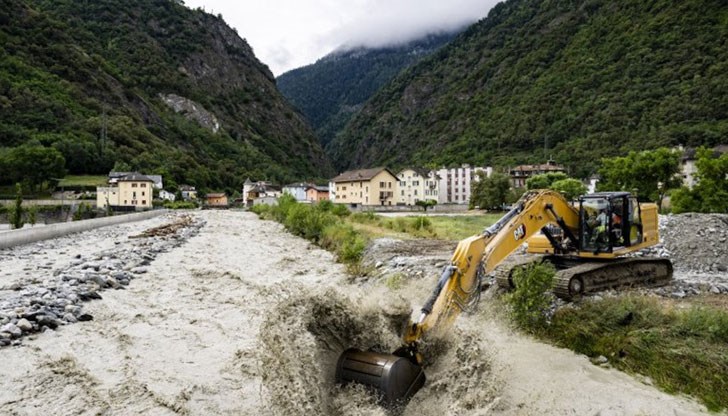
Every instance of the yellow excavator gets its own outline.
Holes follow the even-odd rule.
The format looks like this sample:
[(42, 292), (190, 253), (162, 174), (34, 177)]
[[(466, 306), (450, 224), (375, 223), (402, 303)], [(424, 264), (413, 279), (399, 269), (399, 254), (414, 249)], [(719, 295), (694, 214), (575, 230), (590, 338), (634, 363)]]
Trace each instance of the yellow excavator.
[(629, 285), (665, 285), (672, 277), (672, 264), (668, 259), (647, 257), (622, 257), (658, 243), (657, 205), (649, 203), (638, 203), (637, 198), (627, 192), (606, 192), (584, 195), (572, 204), (559, 193), (551, 190), (528, 191), (505, 216), (479, 234), (460, 241), (449, 264), (442, 273), (432, 294), (425, 303), (417, 320), (409, 322), (402, 337), (402, 346), (391, 354), (349, 349), (342, 354), (337, 362), (336, 377), (339, 383), (357, 382), (375, 388), (384, 404), (395, 406), (406, 403), (426, 382), (422, 366), (424, 359), (417, 345), (426, 337), (433, 337), (450, 327), (460, 312), (468, 310), (479, 297), (484, 277), (494, 272), (498, 285), (513, 288), (512, 271), (527, 263), (500, 264), (527, 240), (529, 253), (543, 254), (534, 261), (550, 261), (557, 269), (554, 293), (561, 298), (569, 299), (608, 288)]

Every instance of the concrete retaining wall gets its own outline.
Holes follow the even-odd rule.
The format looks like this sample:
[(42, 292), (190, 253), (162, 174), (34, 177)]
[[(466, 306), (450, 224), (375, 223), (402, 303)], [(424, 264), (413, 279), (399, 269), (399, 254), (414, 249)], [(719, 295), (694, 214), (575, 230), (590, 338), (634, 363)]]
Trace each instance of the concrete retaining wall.
[(103, 227), (108, 226), (144, 220), (159, 216), (168, 212), (168, 210), (162, 209), (137, 213), (77, 221), (53, 224), (41, 227), (0, 232), (0, 249), (31, 243), (44, 240), (63, 236), (74, 233), (81, 232)]

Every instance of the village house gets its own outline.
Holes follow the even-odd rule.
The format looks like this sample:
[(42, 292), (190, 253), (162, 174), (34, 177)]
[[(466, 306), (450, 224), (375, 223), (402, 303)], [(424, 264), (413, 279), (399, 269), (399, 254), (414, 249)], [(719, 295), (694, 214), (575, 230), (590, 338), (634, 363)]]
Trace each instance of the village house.
[(549, 173), (566, 173), (566, 170), (564, 166), (556, 164), (554, 160), (548, 160), (546, 164), (528, 165), (520, 165), (509, 170), (511, 186), (515, 188), (524, 188), (526, 185), (526, 180), (531, 177), (537, 175)]
[[(115, 186), (119, 179), (125, 177), (135, 172), (117, 172), (111, 171), (108, 175), (108, 182), (111, 186)], [(161, 175), (145, 175), (143, 175), (150, 179), (154, 182), (153, 187), (159, 190), (163, 189), (163, 180)]]
[(310, 187), (315, 186), (310, 183), (298, 182), (300, 183), (296, 183), (285, 185), (282, 189), (282, 193), (292, 195), (296, 200), (300, 202), (308, 200), (307, 192)]
[(125, 211), (152, 209), (153, 187), (154, 181), (148, 177), (137, 172), (133, 172), (121, 177), (114, 178), (114, 182), (107, 187), (97, 187), (97, 207), (101, 209), (107, 209), (109, 206), (112, 210)]
[(218, 207), (220, 208), (228, 206), (228, 199), (226, 193), (209, 193), (205, 195), (206, 207)]
[(253, 206), (256, 199), (264, 198), (268, 199), (275, 198), (279, 198), (281, 195), (281, 188), (274, 186), (269, 182), (265, 181), (252, 182), (249, 178), (245, 181), (243, 189), (242, 197), (246, 206)]
[(360, 205), (367, 206), (384, 205), (388, 206), (396, 204), (395, 196), (397, 189), (399, 180), (396, 175), (386, 168), (379, 167), (377, 168), (356, 170), (344, 172), (331, 180), (333, 184), (329, 191), (333, 191), (330, 197), (334, 202), (345, 204), (355, 207)]
[(314, 185), (310, 185), (306, 190), (306, 200), (312, 202), (318, 202), (329, 199), (329, 188), (327, 185), (321, 186)]
[(175, 194), (166, 190), (160, 190), (159, 193), (159, 197), (161, 200), (170, 201), (174, 202), (176, 198)]
[(436, 171), (438, 184), (437, 195), (438, 204), (468, 204), (470, 200), (472, 184), (477, 180), (477, 173), (482, 172), (486, 177), (490, 177), (493, 171), (492, 167), (472, 167), (467, 164), (463, 164), (457, 168), (443, 168)]
[(418, 168), (409, 168), (401, 171), (397, 176), (399, 180), (398, 192), (396, 196), (397, 201), (397, 205), (415, 205), (418, 201), (430, 199), (438, 201), (439, 182), (436, 172)]
[(186, 185), (180, 185), (179, 188), (181, 195), (183, 200), (187, 201), (196, 200), (197, 198), (197, 192), (194, 186)]

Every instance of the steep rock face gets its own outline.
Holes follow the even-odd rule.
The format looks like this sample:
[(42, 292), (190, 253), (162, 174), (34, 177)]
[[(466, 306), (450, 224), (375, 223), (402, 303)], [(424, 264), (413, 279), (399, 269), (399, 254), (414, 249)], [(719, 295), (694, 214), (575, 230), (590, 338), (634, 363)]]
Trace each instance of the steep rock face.
[(217, 133), (220, 129), (220, 125), (218, 119), (211, 113), (198, 104), (193, 101), (174, 94), (160, 95), (160, 96), (165, 103), (176, 112), (185, 115), (186, 118), (196, 121), (197, 123), (215, 133)]
[[(103, 173), (119, 161), (127, 162), (134, 169), (163, 173), (177, 183), (190, 183), (199, 187), (232, 190), (241, 186), (246, 177), (283, 181), (324, 178), (332, 174), (330, 164), (309, 126), (279, 93), (270, 70), (257, 60), (248, 44), (220, 18), (170, 0), (102, 0), (90, 2), (66, 0), (0, 0), (0, 104), (0, 146), (16, 146), (31, 142), (60, 148), (66, 157), (80, 157), (72, 149), (85, 148), (86, 170), (78, 173)], [(186, 118), (194, 113), (169, 107), (162, 97), (181, 97), (174, 100), (190, 109), (193, 102), (199, 116)], [(98, 151), (97, 138), (104, 123), (108, 131), (108, 142)], [(215, 133), (215, 119), (219, 126)]]
[(409, 69), (378, 91), (326, 150), (339, 169), (364, 166), (435, 163), (442, 164), (460, 163), (505, 165), (527, 162), (540, 162), (550, 156), (568, 165), (574, 175), (586, 176), (593, 171), (601, 157), (621, 154), (632, 149), (644, 149), (667, 145), (715, 145), (728, 138), (728, 24), (727, 3), (715, 0), (661, 1), (656, 2), (592, 0), (562, 1), (510, 0), (495, 6), (488, 16), (440, 50)]
[(282, 93), (304, 114), (315, 130), (323, 146), (327, 145), (362, 106), (380, 87), (388, 82), (402, 70), (430, 54), (454, 38), (457, 32), (430, 35), (403, 45), (378, 48), (360, 48), (333, 52), (313, 64), (284, 73), (278, 77), (277, 84)]

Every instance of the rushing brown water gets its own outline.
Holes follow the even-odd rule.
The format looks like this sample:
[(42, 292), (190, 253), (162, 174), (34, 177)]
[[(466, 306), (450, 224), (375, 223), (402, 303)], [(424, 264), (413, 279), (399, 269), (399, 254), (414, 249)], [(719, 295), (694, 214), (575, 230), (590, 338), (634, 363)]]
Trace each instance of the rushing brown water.
[[(84, 310), (95, 317), (92, 321), (69, 325), (24, 339), (21, 346), (0, 348), (0, 413), (12, 415), (76, 414), (81, 415), (388, 415), (361, 386), (337, 386), (333, 379), (338, 355), (349, 346), (389, 353), (399, 346), (400, 328), (429, 291), (437, 275), (406, 279), (402, 287), (391, 290), (383, 281), (349, 282), (342, 266), (335, 263), (332, 255), (286, 233), (279, 224), (258, 220), (253, 214), (227, 211), (206, 211), (193, 214), (205, 219), (208, 224), (185, 244), (154, 259), (147, 273), (132, 282), (125, 290), (105, 290), (102, 299), (84, 304)], [(533, 341), (504, 327), (483, 308), (478, 314), (462, 316), (444, 340), (425, 344), (427, 382), (403, 411), (403, 415), (529, 415), (596, 414), (627, 415), (700, 414), (705, 409), (691, 401), (666, 394), (623, 373), (594, 366), (585, 357)], [(0, 285), (43, 279), (54, 271), (33, 265), (49, 263), (55, 268), (70, 260), (77, 249), (89, 255), (96, 248), (127, 244), (128, 235), (135, 235), (158, 222), (145, 222), (123, 228), (122, 234), (99, 230), (80, 235), (78, 249), (67, 240), (49, 241), (43, 247), (0, 253)]]

